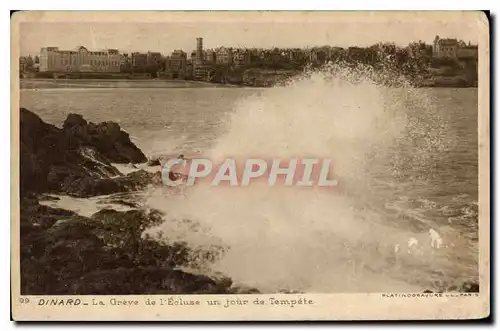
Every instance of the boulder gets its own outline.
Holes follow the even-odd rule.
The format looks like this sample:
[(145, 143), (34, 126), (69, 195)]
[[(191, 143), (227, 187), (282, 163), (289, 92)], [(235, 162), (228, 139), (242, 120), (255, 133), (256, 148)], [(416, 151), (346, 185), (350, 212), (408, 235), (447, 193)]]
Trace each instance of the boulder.
[(74, 144), (81, 146), (92, 146), (98, 153), (107, 158), (110, 162), (119, 163), (142, 163), (147, 161), (146, 157), (139, 148), (132, 143), (128, 134), (120, 128), (118, 124), (110, 121), (97, 124), (86, 122), (81, 115), (75, 114), (69, 114), (63, 126), (63, 130), (69, 140)]
[(81, 115), (75, 114), (68, 115), (61, 129), (43, 122), (38, 116), (26, 109), (20, 108), (20, 183), (21, 195), (25, 196), (31, 192), (62, 192), (78, 196), (87, 196), (119, 192), (144, 187), (144, 182), (148, 179), (146, 175), (126, 177), (114, 182), (111, 178), (123, 175), (110, 162), (139, 163), (147, 160), (143, 153), (131, 142), (127, 133), (121, 130), (118, 124), (113, 122), (106, 122), (98, 124), (88, 123)]
[(64, 130), (68, 130), (74, 127), (86, 126), (87, 125), (87, 121), (83, 118), (83, 116), (79, 114), (75, 114), (71, 113), (67, 117), (63, 124), (63, 128)]
[(155, 166), (159, 166), (161, 165), (160, 160), (160, 158), (154, 157), (156, 158), (152, 158), (147, 161), (147, 166), (151, 166), (149, 167)]

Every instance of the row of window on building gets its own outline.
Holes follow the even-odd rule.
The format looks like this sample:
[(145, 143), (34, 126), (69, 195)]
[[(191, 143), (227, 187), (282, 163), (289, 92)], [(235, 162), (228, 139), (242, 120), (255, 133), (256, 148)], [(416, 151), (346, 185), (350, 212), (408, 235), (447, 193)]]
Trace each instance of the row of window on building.
[(120, 55), (118, 50), (114, 49), (109, 49), (105, 51), (88, 51), (85, 47), (81, 46), (73, 51), (61, 50), (57, 47), (46, 47), (42, 48), (39, 57), (39, 71), (51, 72), (66, 71), (92, 71), (94, 70), (99, 71), (120, 72)]
[(453, 58), (477, 58), (478, 54), (478, 45), (471, 45), (471, 43), (466, 44), (465, 42), (450, 38), (441, 38), (437, 35), (434, 40), (433, 47), (433, 56), (440, 58), (444, 57)]
[[(95, 60), (91, 59), (87, 61), (84, 62), (87, 62), (93, 66), (120, 66), (120, 61), (118, 60), (114, 60), (109, 61), (105, 60)], [(70, 65), (86, 64), (86, 63), (82, 63), (83, 61), (78, 61), (78, 59), (74, 58), (71, 58), (67, 59), (60, 59), (60, 64), (65, 66)]]

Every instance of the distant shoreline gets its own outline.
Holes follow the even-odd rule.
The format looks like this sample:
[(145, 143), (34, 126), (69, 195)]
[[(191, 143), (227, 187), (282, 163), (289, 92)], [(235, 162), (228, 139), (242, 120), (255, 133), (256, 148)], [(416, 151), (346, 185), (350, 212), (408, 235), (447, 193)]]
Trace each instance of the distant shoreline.
[[(216, 88), (270, 88), (274, 86), (263, 86), (235, 85), (219, 83), (214, 83), (198, 81), (180, 80), (157, 80), (151, 79), (145, 80), (141, 79), (135, 80), (107, 79), (62, 79), (30, 78), (30, 79), (20, 79), (20, 90), (66, 89), (96, 88), (101, 89), (126, 88), (141, 88), (145, 89), (152, 88)], [(413, 86), (416, 88), (477, 88), (477, 86), (467, 86), (448, 84), (424, 84)]]
[[(76, 79), (66, 79), (60, 78), (56, 79), (46, 78), (20, 78), (20, 90), (47, 89), (60, 89), (83, 88), (100, 88), (104, 89), (109, 88), (269, 88), (275, 85), (259, 85), (254, 86), (245, 84), (228, 84), (189, 80), (161, 79), (114, 79), (110, 78)], [(477, 86), (466, 86), (450, 81), (442, 81), (430, 79), (426, 81), (415, 84), (414, 88), (477, 88)]]
[(154, 79), (133, 79), (129, 80), (119, 79), (60, 79), (38, 78), (20, 78), (20, 89), (39, 89), (62, 88), (94, 88), (205, 88), (209, 87), (224, 88), (229, 88), (240, 87), (240, 86), (225, 84), (198, 81), (178, 80)]

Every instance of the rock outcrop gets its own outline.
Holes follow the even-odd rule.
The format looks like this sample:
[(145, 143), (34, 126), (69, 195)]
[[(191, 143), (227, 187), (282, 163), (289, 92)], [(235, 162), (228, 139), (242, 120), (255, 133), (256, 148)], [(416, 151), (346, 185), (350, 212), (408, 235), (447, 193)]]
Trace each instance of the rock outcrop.
[(161, 185), (161, 177), (160, 172), (155, 173), (151, 173), (144, 170), (139, 170), (134, 172), (130, 173), (125, 176), (121, 176), (113, 178), (101, 178), (83, 177), (65, 181), (62, 186), (62, 191), (68, 194), (79, 197), (88, 197), (135, 191), (144, 189), (150, 185)]
[(61, 128), (45, 123), (35, 114), (25, 109), (20, 110), (20, 179), (21, 197), (20, 206), (21, 294), (26, 295), (67, 295), (154, 294), (231, 293), (242, 290), (231, 288), (231, 280), (224, 277), (217, 279), (183, 272), (178, 268), (189, 264), (190, 249), (183, 243), (165, 245), (143, 236), (144, 230), (163, 222), (162, 214), (153, 210), (144, 211), (136, 204), (114, 197), (117, 202), (135, 209), (126, 212), (104, 209), (89, 217), (84, 217), (67, 210), (40, 205), (37, 199), (44, 193), (58, 193), (81, 197), (87, 197), (140, 190), (150, 185), (161, 185), (160, 172), (152, 173), (142, 170), (123, 175), (111, 163), (135, 163), (148, 161), (143, 153), (131, 142), (127, 133), (123, 132), (116, 123), (108, 122), (97, 124), (89, 123), (80, 115), (70, 114)]
[[(61, 129), (43, 122), (37, 115), (21, 107), (20, 114), (20, 185), (22, 197), (30, 192), (62, 192), (77, 196), (88, 196), (121, 192), (131, 189), (137, 189), (144, 186), (147, 174), (140, 173), (114, 181), (110, 178), (124, 175), (110, 163), (131, 163), (146, 162), (148, 158), (129, 140), (129, 135), (120, 129), (119, 125), (113, 122), (106, 122), (98, 124), (88, 123), (81, 115), (69, 114)], [(148, 179), (153, 180), (154, 176), (150, 175)]]
[(155, 211), (144, 211), (136, 210), (121, 212), (107, 209), (102, 210), (87, 218), (64, 210), (41, 206), (33, 199), (26, 199), (21, 202), (21, 294), (26, 295), (68, 295), (153, 294), (232, 293), (231, 280), (226, 278), (216, 279), (201, 275), (194, 275), (176, 269), (187, 262), (190, 250), (185, 244), (163, 245), (155, 241), (143, 238), (142, 233), (148, 227), (160, 224), (163, 220), (161, 214)]
[(138, 147), (132, 143), (128, 134), (120, 128), (118, 124), (114, 122), (103, 122), (98, 124), (88, 123), (81, 115), (75, 114), (69, 114), (63, 125), (63, 130), (68, 138), (73, 140), (78, 146), (92, 146), (100, 154), (106, 157), (110, 162), (119, 163), (142, 163), (147, 161), (146, 157)]

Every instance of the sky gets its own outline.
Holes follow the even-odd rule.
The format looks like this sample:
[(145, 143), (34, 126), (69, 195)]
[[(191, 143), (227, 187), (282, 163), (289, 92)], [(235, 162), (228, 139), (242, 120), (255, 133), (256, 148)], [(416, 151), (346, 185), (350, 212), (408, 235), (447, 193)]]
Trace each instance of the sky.
[(81, 45), (93, 50), (115, 48), (123, 52), (140, 51), (154, 51), (169, 55), (175, 48), (190, 52), (196, 48), (196, 37), (204, 38), (204, 48), (213, 48), (218, 46), (235, 47), (300, 47), (330, 45), (343, 47), (354, 46), (367, 46), (380, 42), (393, 42), (399, 45), (406, 45), (411, 42), (421, 40), (430, 44), (436, 35), (461, 39), (467, 42), (477, 43), (484, 24), (484, 19), (476, 13), (445, 12), (429, 14), (392, 13), (348, 12), (314, 12), (302, 13), (298, 12), (248, 13), (237, 12), (173, 13), (150, 13), (130, 12), (126, 14), (85, 14), (75, 15), (63, 12), (56, 15), (44, 15), (32, 17), (21, 16), (19, 28), (20, 51), (21, 55), (38, 54), (43, 46), (57, 46), (61, 49), (73, 49)]

